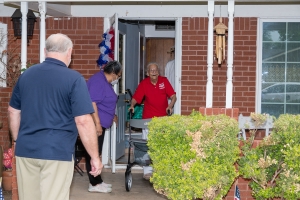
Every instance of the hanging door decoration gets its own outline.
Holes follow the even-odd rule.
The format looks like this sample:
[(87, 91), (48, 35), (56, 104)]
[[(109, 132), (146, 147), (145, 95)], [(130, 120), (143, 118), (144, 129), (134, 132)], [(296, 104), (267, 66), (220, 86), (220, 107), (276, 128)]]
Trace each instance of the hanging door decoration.
[(99, 45), (98, 45), (100, 49), (100, 53), (99, 57), (97, 61), (98, 66), (102, 69), (108, 62), (114, 60), (114, 38), (115, 32), (113, 27), (112, 27), (109, 29), (102, 35), (103, 39)]

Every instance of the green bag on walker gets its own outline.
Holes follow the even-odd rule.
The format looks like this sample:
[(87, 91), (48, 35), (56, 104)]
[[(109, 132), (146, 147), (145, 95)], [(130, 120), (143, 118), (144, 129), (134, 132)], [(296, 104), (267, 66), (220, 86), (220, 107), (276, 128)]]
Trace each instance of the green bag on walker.
[[(143, 110), (144, 106), (144, 104), (136, 104), (134, 108), (134, 112), (132, 118), (133, 119), (142, 119)], [(127, 105), (127, 122), (130, 118), (130, 113), (128, 109), (129, 109), (130, 105)]]

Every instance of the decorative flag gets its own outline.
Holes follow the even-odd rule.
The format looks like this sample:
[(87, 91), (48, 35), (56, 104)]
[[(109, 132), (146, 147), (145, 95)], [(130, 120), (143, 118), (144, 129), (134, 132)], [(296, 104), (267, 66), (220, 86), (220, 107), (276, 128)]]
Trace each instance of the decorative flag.
[(2, 191), (2, 177), (0, 177), (0, 200), (4, 200), (3, 192)]
[(234, 200), (241, 200), (240, 195), (240, 194), (237, 184), (235, 187)]

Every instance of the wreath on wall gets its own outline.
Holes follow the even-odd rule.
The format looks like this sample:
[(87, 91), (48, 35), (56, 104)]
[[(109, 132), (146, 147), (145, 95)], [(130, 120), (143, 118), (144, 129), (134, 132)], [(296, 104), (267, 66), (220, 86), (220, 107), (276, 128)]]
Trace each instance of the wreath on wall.
[(102, 35), (103, 39), (99, 45), (98, 46), (100, 50), (100, 54), (98, 59), (97, 62), (98, 66), (102, 69), (107, 63), (113, 60), (114, 60), (114, 38), (115, 32), (112, 26), (110, 29), (109, 29)]

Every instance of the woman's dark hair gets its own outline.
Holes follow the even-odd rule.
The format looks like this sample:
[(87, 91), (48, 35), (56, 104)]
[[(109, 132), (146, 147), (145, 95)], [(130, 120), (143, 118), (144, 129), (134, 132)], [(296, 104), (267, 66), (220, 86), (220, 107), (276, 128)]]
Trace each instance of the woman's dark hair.
[(122, 69), (122, 68), (121, 64), (117, 61), (111, 61), (107, 63), (104, 68), (103, 71), (108, 74), (114, 73), (114, 74), (118, 75)]

